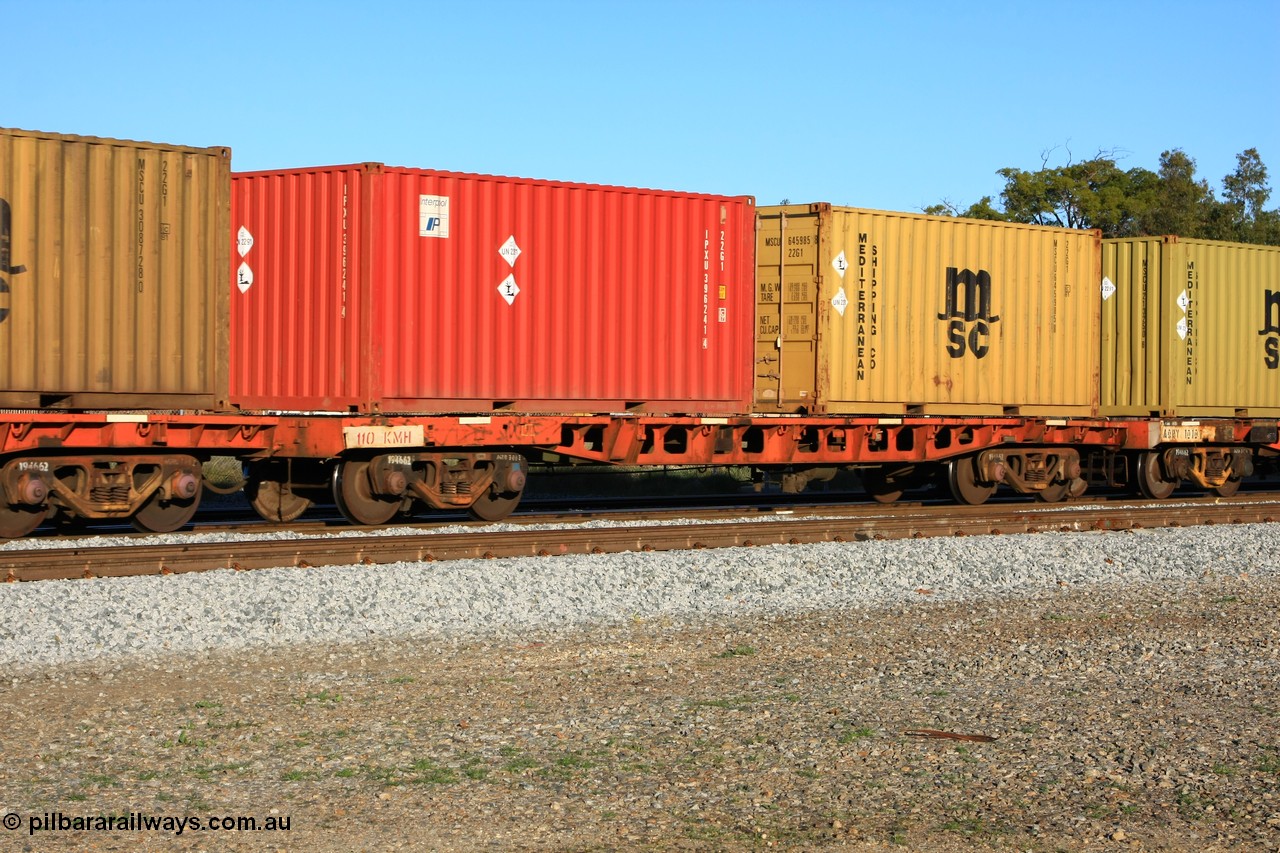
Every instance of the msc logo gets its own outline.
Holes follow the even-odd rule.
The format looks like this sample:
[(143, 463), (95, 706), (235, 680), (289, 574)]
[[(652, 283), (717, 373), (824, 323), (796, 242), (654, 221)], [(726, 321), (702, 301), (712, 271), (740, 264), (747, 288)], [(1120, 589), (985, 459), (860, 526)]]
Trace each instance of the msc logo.
[[(11, 266), (11, 212), (9, 203), (4, 199), (0, 199), (0, 274), (7, 275), (16, 275), (25, 272), (25, 266)], [(0, 322), (5, 321), (9, 315), (8, 296), (0, 297)], [(8, 283), (4, 278), (0, 278), (0, 294), (6, 294), (10, 292)]]
[(1266, 337), (1264, 344), (1265, 357), (1264, 364), (1269, 369), (1277, 369), (1280, 365), (1280, 293), (1267, 290), (1264, 297), (1264, 325), (1258, 334)]
[(944, 312), (938, 314), (936, 318), (947, 322), (948, 353), (951, 358), (961, 358), (968, 352), (972, 352), (975, 358), (982, 359), (989, 351), (989, 337), (992, 325), (1001, 319), (991, 314), (992, 283), (990, 273), (982, 269), (976, 272), (948, 267), (947, 272)]

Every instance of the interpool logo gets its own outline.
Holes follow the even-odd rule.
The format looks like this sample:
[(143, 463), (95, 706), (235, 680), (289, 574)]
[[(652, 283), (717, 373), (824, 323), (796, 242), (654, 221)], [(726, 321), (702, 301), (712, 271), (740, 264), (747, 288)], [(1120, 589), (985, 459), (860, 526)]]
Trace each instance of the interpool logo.
[[(25, 266), (11, 266), (11, 209), (7, 200), (0, 198), (0, 274), (8, 276), (20, 274), (25, 272)], [(5, 322), (10, 312), (7, 296), (1, 296), (0, 301), (0, 322)], [(8, 294), (10, 290), (6, 278), (0, 278), (0, 294)]]

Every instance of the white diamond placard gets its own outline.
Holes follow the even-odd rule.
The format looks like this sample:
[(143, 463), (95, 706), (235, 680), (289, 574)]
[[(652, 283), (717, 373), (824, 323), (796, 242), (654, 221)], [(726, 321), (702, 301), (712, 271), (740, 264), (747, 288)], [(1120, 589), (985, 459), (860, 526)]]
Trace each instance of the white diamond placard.
[(831, 302), (832, 305), (840, 316), (842, 317), (849, 303), (849, 301), (843, 287), (840, 287)]
[(244, 258), (254, 245), (254, 241), (250, 232), (242, 225), (237, 232), (237, 249), (240, 256)]
[(1177, 300), (1177, 304), (1184, 313), (1187, 311), (1190, 303), (1190, 297), (1188, 292), (1184, 290), (1179, 296)]
[(242, 262), (237, 270), (237, 287), (241, 293), (245, 293), (253, 285), (254, 279), (254, 275), (252, 270), (246, 262)]
[(513, 275), (509, 275), (498, 287), (499, 293), (509, 306), (513, 303), (520, 290), (515, 280)]
[(832, 261), (833, 266), (840, 276), (842, 278), (843, 278), (848, 267), (848, 263), (842, 250)]
[(499, 250), (500, 255), (513, 267), (521, 251), (516, 243), (513, 234), (503, 244)]
[(1186, 339), (1188, 328), (1186, 317), (1182, 317), (1176, 325), (1176, 330), (1179, 337), (1184, 340)]
[(1103, 300), (1105, 301), (1115, 294), (1117, 290), (1116, 286), (1108, 277), (1104, 277), (1101, 287), (1101, 292)]

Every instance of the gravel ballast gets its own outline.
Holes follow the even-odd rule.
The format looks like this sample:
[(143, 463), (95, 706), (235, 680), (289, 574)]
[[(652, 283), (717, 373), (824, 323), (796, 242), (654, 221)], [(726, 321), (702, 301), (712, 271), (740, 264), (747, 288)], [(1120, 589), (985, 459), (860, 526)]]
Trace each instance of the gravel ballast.
[(627, 554), (271, 570), (0, 585), (0, 666), (25, 667), (117, 657), (392, 638), (466, 638), (560, 629), (658, 617), (685, 620), (883, 606), (926, 595), (936, 602), (995, 596), (1033, 597), (1056, 593), (1061, 585), (1151, 582), (1197, 577), (1207, 572), (1249, 573), (1278, 571), (1277, 526), (1267, 524), (1108, 533), (1064, 533)]
[[(0, 685), (0, 817), (0, 850), (430, 850), (759, 850), (1280, 851), (1280, 585), (1274, 524), (1122, 533), (1056, 534), (381, 567), (267, 571), (17, 585), (0, 588), (5, 623)], [(32, 829), (52, 815), (172, 818), (289, 820), (284, 830)]]

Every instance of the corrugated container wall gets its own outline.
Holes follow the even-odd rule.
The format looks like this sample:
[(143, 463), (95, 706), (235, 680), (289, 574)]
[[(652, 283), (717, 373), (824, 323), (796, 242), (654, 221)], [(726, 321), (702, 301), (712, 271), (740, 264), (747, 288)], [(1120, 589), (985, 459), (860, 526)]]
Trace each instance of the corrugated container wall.
[(1099, 337), (1099, 232), (814, 205), (760, 207), (757, 252), (756, 401), (760, 411), (904, 414), (1091, 414), (1098, 405)]
[(1102, 400), (1104, 412), (1111, 414), (1191, 416), (1280, 415), (1280, 248), (1170, 237), (1103, 240), (1103, 325)]
[(496, 411), (591, 412), (627, 411), (724, 413), (746, 411), (750, 401), (754, 204), (749, 199), (363, 165), (233, 175), (233, 188), (232, 395), (244, 408), (488, 413)]
[(3, 129), (0, 133), (0, 406), (65, 408), (215, 408), (226, 404), (230, 151), (226, 148), (197, 148)]

